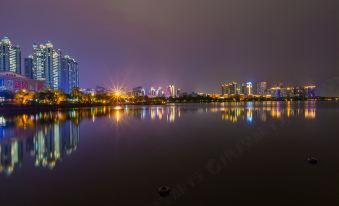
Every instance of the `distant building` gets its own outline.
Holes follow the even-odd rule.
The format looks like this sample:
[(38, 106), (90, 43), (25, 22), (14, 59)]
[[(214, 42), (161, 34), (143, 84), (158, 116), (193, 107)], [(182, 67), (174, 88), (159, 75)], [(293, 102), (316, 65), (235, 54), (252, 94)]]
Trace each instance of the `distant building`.
[(236, 82), (230, 82), (232, 83), (228, 83), (222, 84), (221, 88), (222, 92), (222, 95), (234, 95), (238, 93), (238, 83)]
[(253, 93), (253, 86), (252, 82), (248, 82), (247, 81), (245, 90), (244, 94), (247, 95), (252, 95)]
[(256, 82), (253, 87), (253, 94), (257, 95), (261, 95), (261, 96), (266, 94), (268, 86), (268, 83), (265, 81), (259, 81), (261, 82)]
[(96, 94), (96, 90), (92, 88), (85, 88), (87, 89), (80, 88), (80, 91), (85, 94), (89, 94), (93, 95)]
[(77, 62), (72, 58), (69, 56), (67, 55), (63, 57), (61, 61), (61, 70), (60, 79), (61, 77), (60, 85), (59, 89), (62, 90), (66, 93), (70, 93), (74, 87), (79, 87), (79, 70), (78, 72), (79, 67)]
[(181, 91), (181, 89), (179, 87), (176, 91), (176, 95), (177, 97), (181, 97), (182, 96)]
[(141, 86), (133, 88), (132, 93), (133, 96), (145, 96), (146, 94), (145, 89), (142, 87)]
[(28, 58), (25, 58), (24, 61), (24, 75), (29, 78), (33, 79), (33, 56), (29, 55), (31, 56), (28, 56)]
[(223, 97), (225, 95), (229, 96), (236, 95), (252, 95), (253, 93), (253, 86), (251, 82), (243, 83), (239, 84), (236, 82), (229, 82), (231, 83), (226, 83), (221, 86), (222, 93)]
[(156, 96), (160, 97), (164, 97), (165, 95), (165, 93), (163, 89), (161, 88), (163, 87), (158, 87), (158, 89), (156, 91)]
[(175, 86), (173, 85), (169, 85), (167, 88), (167, 96), (170, 97), (176, 97), (176, 93)]
[(304, 94), (306, 98), (314, 98), (315, 96), (315, 90), (316, 86), (304, 86)]
[(294, 97), (303, 98), (305, 95), (305, 91), (303, 87), (294, 87), (293, 91), (293, 95)]
[(21, 50), (19, 46), (15, 46), (13, 45), (8, 37), (4, 37), (4, 38), (0, 40), (0, 72), (14, 72), (20, 74), (21, 74)]
[(292, 87), (282, 87), (281, 90), (281, 97), (288, 98), (294, 97), (294, 88)]
[(100, 86), (96, 86), (95, 91), (96, 94), (102, 94), (108, 92), (108, 91), (109, 90), (104, 87)]
[(279, 87), (273, 87), (268, 90), (268, 94), (275, 98), (281, 98), (282, 96), (281, 92), (281, 88)]
[(11, 72), (0, 72), (0, 91), (5, 91), (3, 90), (14, 92), (25, 89), (25, 90), (32, 91), (39, 91), (43, 89), (44, 87), (44, 83), (43, 81), (35, 80), (29, 78), (25, 76)]
[(153, 97), (157, 96), (156, 93), (156, 91), (154, 87), (151, 87), (148, 94), (150, 94), (148, 95)]

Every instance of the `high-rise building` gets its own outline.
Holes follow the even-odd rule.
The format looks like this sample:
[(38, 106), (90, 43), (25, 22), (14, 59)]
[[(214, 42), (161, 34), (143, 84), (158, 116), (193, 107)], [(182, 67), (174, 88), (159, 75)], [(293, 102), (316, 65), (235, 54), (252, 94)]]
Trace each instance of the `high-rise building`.
[(29, 78), (33, 79), (33, 56), (31, 55), (29, 56), (27, 57), (29, 58), (25, 58), (24, 61), (24, 75)]
[(265, 81), (259, 81), (261, 82), (256, 82), (253, 87), (253, 94), (260, 95), (265, 95), (267, 91), (268, 85), (269, 84)]
[(156, 91), (156, 96), (161, 97), (163, 97), (165, 94), (164, 89), (163, 91), (162, 87), (158, 87), (158, 89)]
[(315, 96), (315, 90), (316, 86), (312, 86), (314, 85), (310, 86), (304, 86), (304, 94), (306, 98), (314, 98)]
[(33, 47), (33, 79), (45, 81), (45, 85), (50, 88), (56, 90), (60, 88), (60, 84), (61, 80), (60, 76), (61, 70), (61, 51), (57, 49), (56, 50), (51, 42), (47, 42), (46, 44), (39, 44), (41, 45), (34, 44)]
[(170, 97), (176, 97), (176, 93), (175, 86), (173, 85), (169, 85), (167, 88), (167, 96)]
[(237, 84), (238, 86), (237, 82), (229, 82), (231, 83), (222, 84), (222, 88), (221, 86), (222, 91), (222, 95), (233, 95), (238, 94), (238, 89)]
[(275, 98), (281, 98), (282, 96), (281, 87), (273, 87), (269, 89), (268, 90), (268, 94)]
[(253, 86), (251, 82), (247, 82), (246, 85), (245, 94), (248, 95), (252, 95), (253, 93)]
[(142, 86), (138, 86), (138, 87), (133, 88), (132, 93), (133, 96), (145, 96), (146, 94), (145, 90)]
[(60, 89), (67, 93), (70, 93), (74, 87), (79, 87), (79, 68), (78, 64), (74, 59), (67, 55), (62, 58), (61, 63), (60, 85), (59, 89)]
[(176, 95), (177, 97), (181, 97), (182, 93), (181, 95), (181, 89), (179, 87), (176, 91)]
[(0, 71), (8, 71), (15, 72), (19, 74), (21, 74), (21, 50), (19, 46), (15, 46), (13, 45), (8, 37), (4, 37), (4, 38), (0, 40)]
[(155, 95), (156, 97), (156, 91), (154, 87), (151, 87), (149, 91), (149, 95), (154, 97)]

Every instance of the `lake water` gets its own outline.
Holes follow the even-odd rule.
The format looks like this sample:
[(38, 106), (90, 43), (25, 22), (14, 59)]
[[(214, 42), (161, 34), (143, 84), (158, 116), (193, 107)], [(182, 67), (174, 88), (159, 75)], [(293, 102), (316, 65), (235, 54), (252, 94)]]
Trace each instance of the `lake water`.
[[(212, 104), (189, 104), (158, 106), (131, 106), (84, 108), (50, 112), (30, 113), (15, 115), (0, 115), (0, 206), (36, 205), (206, 205), (339, 205), (339, 106), (336, 102), (301, 102), (228, 103)], [(172, 189), (168, 197), (159, 197), (158, 188), (165, 185)], [(318, 159), (318, 164), (312, 165), (307, 162), (307, 158), (312, 156)]]

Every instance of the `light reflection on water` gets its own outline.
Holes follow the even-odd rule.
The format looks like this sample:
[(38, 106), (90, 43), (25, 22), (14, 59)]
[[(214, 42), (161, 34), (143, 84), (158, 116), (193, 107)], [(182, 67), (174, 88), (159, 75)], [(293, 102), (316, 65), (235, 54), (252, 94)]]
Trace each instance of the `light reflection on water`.
[(267, 122), (268, 118), (278, 119), (285, 118), (291, 118), (295, 116), (299, 117), (303, 117), (306, 119), (316, 119), (316, 102), (310, 101), (311, 102), (306, 102), (300, 105), (297, 103), (285, 102), (287, 103), (277, 102), (264, 102), (263, 104), (257, 105), (251, 102), (245, 103), (225, 103), (224, 107), (212, 109), (213, 112), (221, 112), (222, 116), (222, 120), (229, 121), (235, 123), (241, 120), (246, 120), (249, 124), (253, 123), (254, 119), (257, 121)]
[(172, 124), (177, 120), (184, 117), (184, 113), (214, 113), (220, 116), (221, 120), (231, 123), (236, 123), (242, 121), (252, 125), (255, 121), (266, 122), (272, 119), (286, 119), (294, 117), (304, 118), (306, 120), (316, 119), (316, 102), (312, 101), (302, 103), (294, 102), (266, 102), (254, 103), (252, 102), (191, 105), (148, 106), (99, 107), (83, 109), (73, 109), (65, 111), (43, 112), (32, 114), (25, 114), (10, 116), (0, 116), (0, 173), (10, 175), (21, 166), (26, 155), (34, 159), (34, 167), (40, 167), (53, 169), (58, 162), (75, 152), (80, 142), (80, 125), (82, 120), (91, 120), (94, 124), (98, 118), (103, 117), (109, 118), (113, 125), (117, 126), (124, 122), (128, 122), (130, 117), (139, 120), (161, 121)]

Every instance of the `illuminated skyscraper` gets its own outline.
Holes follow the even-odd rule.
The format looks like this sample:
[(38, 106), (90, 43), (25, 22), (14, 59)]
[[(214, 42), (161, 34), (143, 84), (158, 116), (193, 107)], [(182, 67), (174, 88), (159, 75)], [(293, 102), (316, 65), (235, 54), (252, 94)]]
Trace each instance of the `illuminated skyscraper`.
[(158, 89), (156, 91), (156, 96), (161, 97), (163, 97), (165, 94), (163, 89), (161, 88), (163, 87), (158, 87)]
[(134, 95), (132, 96), (145, 96), (146, 94), (145, 89), (141, 86), (133, 88), (132, 94)]
[(156, 97), (156, 91), (154, 87), (151, 87), (149, 91), (149, 95), (154, 97), (155, 95)]
[(60, 84), (61, 78), (60, 79), (61, 67), (61, 51), (59, 50), (54, 48), (53, 44), (50, 42), (45, 43), (47, 44), (39, 44), (41, 45), (34, 44), (33, 47), (33, 79), (45, 81), (45, 85), (50, 88), (55, 90), (60, 88)]
[(176, 97), (176, 93), (175, 86), (173, 85), (169, 85), (167, 88), (167, 96), (170, 97)]
[(222, 95), (233, 95), (238, 94), (241, 92), (239, 91), (238, 90), (238, 86), (237, 82), (229, 82), (231, 83), (222, 84)]
[(259, 81), (261, 82), (256, 82), (253, 87), (253, 94), (260, 95), (265, 95), (267, 91), (267, 87), (268, 83), (265, 81)]
[(307, 98), (314, 98), (315, 96), (315, 90), (316, 86), (304, 86), (304, 91), (306, 99)]
[(282, 97), (281, 88), (279, 87), (273, 87), (269, 89), (268, 92), (271, 96), (276, 98), (280, 98)]
[(60, 89), (67, 93), (70, 93), (74, 87), (79, 87), (79, 68), (78, 64), (74, 59), (67, 55), (62, 58), (61, 63), (60, 85), (59, 89)]
[(24, 59), (24, 74), (25, 76), (30, 78), (33, 79), (33, 56), (30, 55), (29, 57)]
[(179, 87), (176, 91), (176, 96), (179, 97), (181, 96), (181, 89)]
[(8, 71), (15, 72), (19, 74), (21, 74), (21, 50), (19, 46), (13, 46), (9, 38), (8, 37), (4, 37), (4, 38), (0, 40), (0, 71)]
[(253, 86), (251, 82), (247, 82), (246, 84), (246, 88), (245, 93), (247, 95), (252, 95), (253, 93)]

